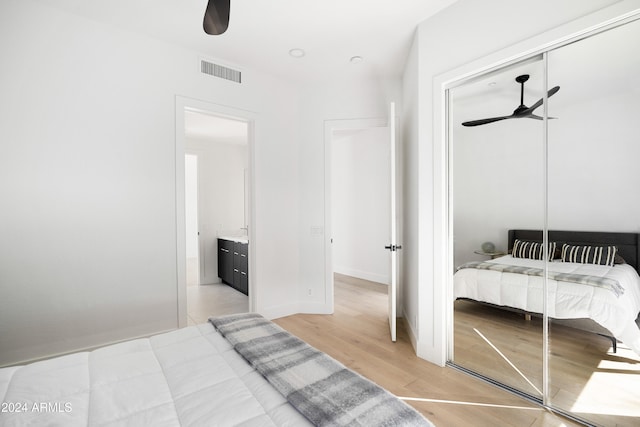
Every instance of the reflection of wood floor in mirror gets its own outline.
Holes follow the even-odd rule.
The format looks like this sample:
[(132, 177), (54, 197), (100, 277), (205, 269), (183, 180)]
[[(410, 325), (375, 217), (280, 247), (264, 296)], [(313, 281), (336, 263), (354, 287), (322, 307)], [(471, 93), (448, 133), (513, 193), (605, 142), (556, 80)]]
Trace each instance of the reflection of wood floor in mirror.
[(386, 286), (336, 274), (335, 287), (335, 312), (331, 315), (310, 315), (300, 314), (277, 319), (275, 322), (319, 349), (327, 353), (347, 366), (372, 380), (399, 396), (415, 399), (406, 401), (416, 408), (437, 426), (515, 426), (576, 426), (577, 424), (551, 413), (518, 397), (454, 369), (438, 367), (417, 357), (410, 342), (404, 322), (398, 321), (397, 343), (390, 342), (388, 327)]
[[(613, 353), (611, 341), (596, 334), (558, 325), (552, 324), (550, 328), (550, 393), (553, 406), (569, 409), (578, 416), (605, 426), (640, 426), (640, 356), (619, 343), (617, 353)], [(454, 360), (460, 365), (530, 394), (540, 396), (536, 391), (542, 389), (542, 320), (535, 316), (528, 320), (521, 314), (470, 301), (459, 301), (455, 302), (455, 333)]]

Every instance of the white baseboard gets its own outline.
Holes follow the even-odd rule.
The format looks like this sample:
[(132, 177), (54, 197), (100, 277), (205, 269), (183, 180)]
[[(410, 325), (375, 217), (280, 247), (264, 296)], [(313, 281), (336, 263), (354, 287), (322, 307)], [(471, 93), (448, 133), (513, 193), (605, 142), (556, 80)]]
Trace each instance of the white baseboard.
[(265, 307), (260, 308), (256, 310), (259, 314), (270, 320), (276, 319), (282, 317), (300, 313), (299, 306), (296, 302), (295, 304), (289, 304), (277, 306)]
[(328, 304), (316, 302), (297, 302), (299, 303), (263, 308), (257, 310), (259, 314), (270, 320), (271, 320), (296, 314), (332, 314), (333, 312), (331, 308)]
[(309, 314), (332, 314), (333, 310), (328, 304), (317, 302), (301, 302), (299, 306), (300, 313)]
[(383, 284), (390, 285), (390, 280), (388, 276), (376, 273), (369, 272), (346, 267), (338, 266), (334, 266), (334, 272), (340, 274), (358, 278), (374, 282)]

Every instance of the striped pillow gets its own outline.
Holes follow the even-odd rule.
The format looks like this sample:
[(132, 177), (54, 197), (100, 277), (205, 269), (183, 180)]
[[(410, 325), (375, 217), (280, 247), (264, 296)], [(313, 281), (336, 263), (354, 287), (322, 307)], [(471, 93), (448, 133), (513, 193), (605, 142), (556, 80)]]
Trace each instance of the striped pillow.
[(576, 246), (567, 244), (563, 244), (561, 256), (563, 262), (570, 262), (588, 264), (595, 264), (613, 266), (616, 258), (617, 247), (613, 246)]
[[(544, 260), (544, 247), (542, 242), (527, 241), (516, 239), (513, 246), (512, 255), (515, 258), (524, 258), (540, 260)], [(552, 261), (556, 248), (556, 242), (548, 242), (548, 259)]]

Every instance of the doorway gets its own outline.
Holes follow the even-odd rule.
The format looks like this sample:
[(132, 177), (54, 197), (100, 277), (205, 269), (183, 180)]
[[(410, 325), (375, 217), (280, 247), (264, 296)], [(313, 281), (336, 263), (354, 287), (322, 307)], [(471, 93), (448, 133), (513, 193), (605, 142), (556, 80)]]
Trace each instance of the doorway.
[[(176, 109), (176, 181), (178, 232), (178, 249), (177, 254), (179, 327), (206, 322), (209, 317), (234, 313), (251, 311), (253, 305), (252, 276), (254, 261), (251, 240), (253, 230), (252, 155), (254, 117), (250, 113), (186, 98), (178, 98)], [(249, 291), (243, 294), (220, 280), (218, 272), (218, 242), (220, 238), (243, 239), (247, 252), (244, 259)]]
[(396, 296), (396, 252), (391, 257), (388, 251), (390, 247), (396, 248), (395, 237), (398, 227), (392, 226), (395, 209), (391, 207), (392, 187), (397, 190), (391, 175), (395, 176), (395, 153), (392, 147), (390, 134), (395, 134), (395, 127), (389, 124), (395, 120), (395, 112), (391, 112), (394, 120), (378, 119), (329, 121), (325, 123), (326, 187), (326, 221), (329, 239), (327, 243), (327, 300), (333, 307), (334, 298), (353, 298), (360, 292), (367, 295), (367, 299), (382, 299), (388, 307), (385, 313), (381, 313), (381, 326), (391, 330), (391, 339), (395, 342)]
[(332, 145), (332, 207), (333, 269), (335, 273), (386, 285), (390, 285), (390, 268), (387, 254), (384, 247), (390, 239), (388, 227), (390, 216), (388, 201), (390, 192), (389, 171), (389, 154), (387, 128), (373, 127), (361, 129), (337, 130), (333, 132)]

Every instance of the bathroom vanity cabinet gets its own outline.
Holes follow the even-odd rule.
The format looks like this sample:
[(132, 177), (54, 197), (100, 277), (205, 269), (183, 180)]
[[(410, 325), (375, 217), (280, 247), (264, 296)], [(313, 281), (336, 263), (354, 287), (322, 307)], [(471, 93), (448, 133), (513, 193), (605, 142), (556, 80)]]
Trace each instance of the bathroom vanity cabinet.
[(224, 238), (218, 238), (218, 275), (224, 283), (225, 283), (248, 296), (248, 240), (240, 238)]

